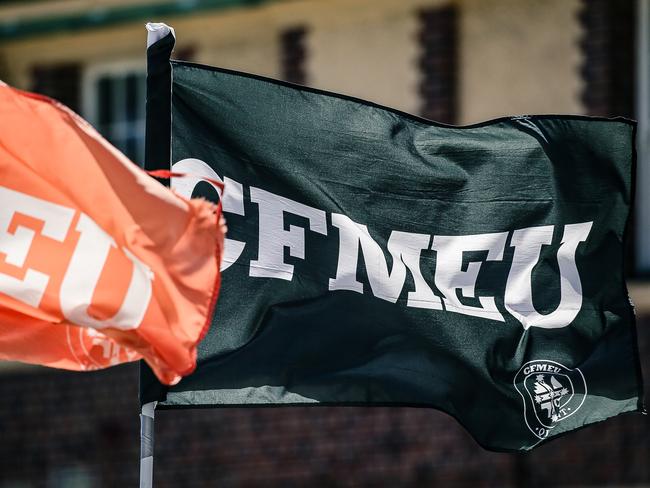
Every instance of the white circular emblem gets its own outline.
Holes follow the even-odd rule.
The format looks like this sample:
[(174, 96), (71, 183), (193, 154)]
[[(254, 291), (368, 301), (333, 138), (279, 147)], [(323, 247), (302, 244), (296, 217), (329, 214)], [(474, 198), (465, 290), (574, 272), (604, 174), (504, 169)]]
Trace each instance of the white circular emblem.
[(546, 360), (534, 360), (523, 365), (515, 376), (513, 383), (516, 389), (523, 399), (524, 411), (524, 419), (528, 427), (534, 435), (541, 439), (547, 438), (551, 430), (557, 426), (559, 422), (574, 414), (583, 404), (587, 393), (587, 385), (583, 374), (578, 368), (572, 369), (554, 361)]

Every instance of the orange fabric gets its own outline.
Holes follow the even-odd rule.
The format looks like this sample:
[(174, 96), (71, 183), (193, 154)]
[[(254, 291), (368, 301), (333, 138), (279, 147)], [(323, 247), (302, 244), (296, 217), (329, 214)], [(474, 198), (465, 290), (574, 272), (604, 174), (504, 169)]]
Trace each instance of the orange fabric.
[(220, 208), (203, 200), (186, 200), (149, 177), (100, 136), (89, 124), (65, 107), (53, 100), (0, 85), (0, 359), (15, 360), (74, 370), (92, 370), (144, 358), (162, 382), (172, 385), (196, 367), (196, 347), (209, 325), (220, 281), (219, 267), (222, 254), (224, 229)]

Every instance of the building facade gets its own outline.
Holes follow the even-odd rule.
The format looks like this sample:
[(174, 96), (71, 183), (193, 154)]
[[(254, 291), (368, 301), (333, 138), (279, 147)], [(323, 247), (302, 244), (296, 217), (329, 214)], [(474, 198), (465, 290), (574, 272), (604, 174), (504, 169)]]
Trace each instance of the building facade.
[[(639, 119), (636, 211), (627, 260), (629, 274), (637, 279), (631, 288), (639, 319), (639, 336), (646, 377), (650, 374), (650, 287), (642, 281), (650, 269), (650, 0), (309, 0), (137, 0), (52, 0), (0, 1), (0, 78), (11, 85), (48, 94), (75, 109), (136, 162), (144, 161), (145, 21), (163, 21), (176, 28), (176, 58), (245, 71), (359, 97), (448, 124), (468, 124), (505, 115), (563, 113), (629, 117)], [(417, 409), (289, 408), (162, 412), (158, 415), (155, 486), (582, 486), (650, 486), (650, 423), (645, 416), (622, 417), (555, 441), (524, 457), (483, 452), (453, 420), (437, 412)], [(0, 369), (0, 488), (134, 486), (138, 473), (137, 365), (83, 375), (10, 365)]]

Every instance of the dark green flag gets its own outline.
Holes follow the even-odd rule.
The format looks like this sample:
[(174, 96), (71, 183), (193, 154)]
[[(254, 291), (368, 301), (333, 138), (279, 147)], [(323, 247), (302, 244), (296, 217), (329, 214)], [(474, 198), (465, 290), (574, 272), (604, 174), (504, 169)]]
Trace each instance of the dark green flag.
[(228, 227), (221, 291), (210, 331), (200, 345), (198, 369), (175, 386), (165, 389), (143, 366), (140, 402), (158, 401), (158, 408), (258, 405), (382, 405), (432, 407), (451, 414), (487, 449), (524, 451), (558, 435), (627, 411), (643, 411), (640, 372), (633, 314), (623, 275), (623, 242), (631, 204), (635, 125), (631, 120), (571, 116), (518, 116), (462, 127), (447, 126), (364, 101), (255, 76), (168, 59), (174, 40), (170, 34), (149, 48), (147, 166), (172, 163), (176, 171), (196, 176), (176, 179), (172, 184), (181, 194), (216, 197), (216, 191), (199, 177), (219, 178), (226, 184), (223, 205)]

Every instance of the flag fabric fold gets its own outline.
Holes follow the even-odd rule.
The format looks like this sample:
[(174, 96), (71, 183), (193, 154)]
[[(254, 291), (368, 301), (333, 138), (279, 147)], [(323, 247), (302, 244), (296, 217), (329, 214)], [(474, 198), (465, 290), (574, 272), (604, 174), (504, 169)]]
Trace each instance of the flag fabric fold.
[[(644, 410), (633, 312), (623, 276), (624, 239), (632, 201), (635, 123), (630, 120), (548, 115), (508, 117), (464, 127), (443, 125), (365, 101), (248, 74), (168, 59), (174, 43), (172, 32), (149, 46), (149, 85), (158, 116), (147, 121), (150, 134), (170, 134), (169, 146), (159, 140), (147, 149), (171, 154), (171, 169), (223, 181), (228, 189), (222, 202), (230, 226), (224, 249), (222, 289), (212, 328), (200, 346), (198, 369), (171, 388), (158, 384), (146, 367), (141, 370), (141, 403), (157, 401), (160, 409), (194, 406), (365, 405), (433, 407), (454, 416), (485, 448), (506, 451), (528, 450), (548, 439), (624, 412)], [(214, 189), (199, 180), (172, 180), (172, 187), (184, 195), (213, 195)]]
[(108, 143), (89, 124), (58, 102), (3, 85), (0, 89), (0, 305), (0, 358), (75, 370), (91, 370), (144, 358), (162, 383), (173, 384), (196, 367), (196, 347), (209, 326), (220, 281), (219, 264), (221, 259), (223, 234), (220, 222), (220, 208), (206, 201), (184, 199), (151, 178)]

